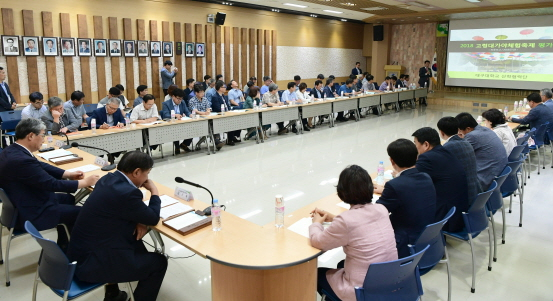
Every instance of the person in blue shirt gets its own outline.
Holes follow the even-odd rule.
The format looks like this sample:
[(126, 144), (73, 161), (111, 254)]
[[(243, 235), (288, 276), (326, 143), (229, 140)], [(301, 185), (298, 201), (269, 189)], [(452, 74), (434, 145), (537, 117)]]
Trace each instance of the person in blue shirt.
[[(380, 91), (387, 91), (391, 81), (391, 77), (387, 76), (386, 77), (384, 83), (383, 81), (379, 88)], [(390, 90), (394, 88), (391, 85)]]
[(231, 105), (233, 109), (241, 109), (244, 101), (243, 94), (243, 92), (238, 88), (238, 84), (235, 80), (231, 80), (231, 81), (227, 87), (231, 87), (231, 89), (228, 93), (228, 100)]
[(215, 88), (216, 81), (212, 78), (210, 78), (207, 82), (207, 88), (205, 92), (205, 96), (211, 103), (212, 99), (213, 95), (215, 95), (217, 92)]
[[(179, 120), (186, 115), (186, 117), (191, 116), (187, 106), (183, 101), (184, 95), (184, 90), (177, 88), (174, 89), (170, 100), (165, 101), (162, 105), (161, 118), (166, 119), (171, 118), (171, 110), (175, 110), (175, 119)], [(173, 142), (174, 144), (175, 154), (180, 154), (180, 149), (182, 149), (185, 153), (192, 152), (188, 146), (192, 143), (192, 139), (185, 139), (180, 145), (178, 140)]]
[(138, 95), (138, 97), (134, 100), (133, 104), (133, 108), (137, 106), (142, 103), (143, 103), (143, 98), (147, 93), (148, 95), (148, 87), (145, 85), (139, 85), (136, 90)]
[(272, 82), (271, 78), (268, 76), (264, 76), (263, 79), (264, 84), (260, 89), (260, 94), (262, 97), (265, 93), (269, 92), (269, 86)]
[[(287, 86), (287, 90), (285, 90), (282, 94), (281, 99), (284, 104), (295, 103), (299, 102), (298, 101), (298, 97), (295, 91), (296, 87), (295, 82), (289, 82)], [(289, 122), (293, 122), (292, 129), (292, 133), (297, 133), (296, 123), (293, 120)]]
[[(353, 91), (352, 87), (354, 82), (352, 78), (348, 78), (345, 83), (345, 84), (340, 87), (338, 94), (339, 96), (343, 96), (345, 97), (353, 95)], [(338, 112), (338, 115), (336, 119), (338, 121), (346, 122), (348, 119), (344, 117), (344, 113), (342, 112)]]
[[(227, 98), (226, 99), (224, 94), (227, 88), (223, 81), (216, 81), (215, 88), (216, 92), (213, 96), (211, 102), (211, 108), (212, 112), (216, 112), (217, 113), (221, 112), (221, 109), (224, 108), (225, 112), (229, 111), (231, 106)], [(227, 133), (228, 140), (226, 144), (230, 146), (234, 146), (238, 142), (242, 141), (238, 139), (240, 136), (242, 130), (234, 130), (236, 131), (231, 131)], [(219, 134), (215, 134), (215, 139), (219, 139)]]
[(174, 68), (172, 72), (171, 70), (173, 63), (169, 60), (164, 61), (164, 66), (161, 71), (162, 85), (164, 95), (168, 95), (168, 89), (171, 84), (173, 84), (173, 79), (176, 75), (178, 71), (178, 68)]

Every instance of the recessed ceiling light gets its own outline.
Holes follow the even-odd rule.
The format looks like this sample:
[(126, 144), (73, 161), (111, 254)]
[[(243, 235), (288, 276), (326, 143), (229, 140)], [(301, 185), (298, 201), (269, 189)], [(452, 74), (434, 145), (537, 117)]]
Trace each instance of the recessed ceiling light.
[(331, 13), (341, 14), (344, 12), (329, 10), (323, 10), (323, 11)]
[(360, 9), (370, 11), (385, 10), (389, 8), (384, 7), (369, 7), (367, 8), (362, 8)]
[(313, 14), (312, 14), (309, 16), (316, 18), (317, 18), (317, 15)]
[(391, 20), (395, 20), (397, 19), (393, 19)]
[(302, 8), (306, 8), (307, 6), (295, 4), (289, 3), (284, 3), (283, 5), (291, 6), (296, 7)]
[(420, 18), (422, 17), (418, 17), (416, 18)]
[(478, 3), (483, 1), (481, 0), (465, 0), (465, 1), (473, 3)]
[(428, 20), (430, 19), (426, 19), (424, 20)]
[(356, 4), (348, 2), (346, 3), (341, 3), (342, 5), (349, 6), (355, 6)]
[(349, 20), (345, 19), (341, 19), (342, 22), (347, 22)]
[(276, 12), (280, 12), (280, 10), (278, 9), (271, 9), (271, 11)]

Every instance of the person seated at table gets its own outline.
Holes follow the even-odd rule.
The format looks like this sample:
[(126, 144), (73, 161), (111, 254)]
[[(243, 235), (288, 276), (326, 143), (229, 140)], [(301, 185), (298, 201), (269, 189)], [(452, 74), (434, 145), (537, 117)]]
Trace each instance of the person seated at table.
[(238, 84), (235, 80), (231, 80), (226, 89), (231, 88), (228, 93), (228, 100), (231, 105), (232, 109), (240, 109), (243, 107), (244, 97), (243, 92), (238, 88)]
[[(123, 93), (124, 93), (125, 89), (123, 85), (119, 84), (118, 84), (114, 86), (120, 90), (120, 92), (119, 99), (121, 100), (121, 104), (122, 104), (124, 108), (127, 108), (130, 103)], [(123, 108), (122, 110), (124, 110)]]
[(362, 86), (358, 85), (360, 84), (360, 82), (357, 77), (358, 76), (350, 75), (350, 79), (353, 81), (351, 86), (352, 92), (359, 92), (362, 87)]
[(399, 80), (396, 81), (396, 87), (397, 87), (401, 88), (406, 87), (404, 82), (405, 78), (405, 74), (400, 74)]
[(42, 116), (48, 111), (48, 107), (44, 105), (43, 95), (39, 92), (34, 92), (29, 95), (30, 104), (23, 109), (21, 113), (21, 119), (33, 118), (37, 119), (41, 119)]
[[(97, 105), (97, 108), (101, 108), (105, 106), (111, 98), (119, 98), (119, 97), (121, 94), (121, 89), (120, 91), (117, 87), (113, 87), (109, 89), (108, 94), (108, 95), (99, 101)], [(123, 110), (124, 112), (125, 107), (121, 101), (120, 102), (119, 106), (122, 112)]]
[(374, 76), (369, 74), (367, 74), (366, 78), (365, 76), (366, 81), (363, 84), (363, 91), (368, 92), (378, 92), (379, 90), (375, 85), (374, 80)]
[[(288, 105), (293, 104), (297, 104), (301, 103), (296, 93), (296, 82), (289, 82), (287, 85), (287, 90), (283, 91), (281, 98), (281, 99), (283, 103)], [(292, 131), (293, 133), (297, 133), (296, 122), (292, 120), (288, 123), (292, 123)], [(307, 122), (306, 120), (304, 126), (306, 128), (305, 126)], [(303, 119), (302, 122), (303, 124)]]
[(410, 76), (408, 74), (404, 74), (404, 76), (403, 83), (404, 87), (408, 87), (409, 83)]
[(525, 124), (529, 126), (529, 129), (536, 128), (536, 129), (543, 124), (547, 122), (553, 123), (553, 109), (543, 104), (542, 99), (538, 93), (532, 93), (527, 96), (528, 104), (531, 108), (530, 112), (526, 116), (522, 118), (516, 118), (510, 117), (509, 121), (516, 123)]
[(553, 94), (552, 90), (548, 88), (545, 88), (540, 91), (540, 96), (544, 105), (548, 107), (553, 110)]
[[(278, 93), (278, 87), (279, 86), (274, 83), (269, 84), (268, 92), (264, 94), (263, 95), (262, 100), (262, 104), (266, 105), (269, 107), (278, 106), (282, 106), (285, 104), (284, 103), (280, 101)], [(279, 129), (278, 131), (278, 135), (281, 135), (287, 133), (288, 131), (284, 126), (284, 122), (277, 122), (277, 125)]]
[(20, 121), (15, 130), (15, 142), (3, 150), (0, 154), (0, 186), (8, 196), (18, 212), (15, 226), (15, 230), (24, 230), (24, 221), (30, 221), (39, 231), (57, 227), (58, 233), (58, 244), (63, 249), (67, 248), (68, 238), (64, 228), (58, 224), (64, 224), (71, 230), (81, 208), (75, 205), (75, 199), (70, 193), (75, 193), (78, 189), (95, 185), (99, 178), (96, 174), (85, 178), (83, 171), (66, 171), (38, 159), (32, 154), (41, 148), (46, 134), (46, 126), (40, 120), (33, 118), (28, 118)]
[[(190, 111), (189, 113), (188, 107), (183, 100), (185, 96), (183, 89), (175, 88), (172, 92), (171, 100), (165, 101), (162, 104), (161, 119), (171, 119), (171, 111), (174, 110), (176, 120), (181, 120), (181, 118), (190, 116)], [(188, 146), (192, 143), (192, 139), (189, 138), (184, 140), (180, 145), (178, 140), (173, 142), (174, 144), (174, 151), (176, 155), (180, 154), (180, 148), (186, 153), (191, 152)]]
[(334, 98), (338, 96), (338, 95), (334, 90), (334, 79), (329, 77), (326, 81), (326, 85), (323, 90), (323, 97), (330, 98)]
[[(157, 225), (160, 220), (161, 199), (159, 191), (149, 176), (154, 164), (153, 160), (148, 154), (137, 151), (130, 151), (122, 157), (115, 172), (106, 174), (96, 184), (92, 192), (83, 206), (72, 232), (68, 255), (71, 261), (77, 261), (75, 275), (82, 281), (93, 283), (108, 283), (105, 287), (105, 301), (127, 301), (127, 294), (119, 290), (118, 282), (139, 281), (133, 294), (136, 300), (156, 300), (168, 265), (165, 255), (154, 252), (148, 252), (142, 240), (149, 227)], [(149, 191), (151, 196), (147, 205), (143, 202), (144, 196), (141, 187)]]
[(160, 119), (156, 104), (155, 105), (155, 100), (154, 96), (150, 94), (143, 95), (143, 102), (134, 108), (130, 116), (130, 122), (138, 124), (155, 122)]
[(462, 213), (467, 211), (469, 207), (467, 178), (463, 167), (457, 158), (440, 144), (440, 139), (437, 131), (429, 127), (424, 127), (419, 129), (412, 134), (419, 155), (416, 163), (416, 167), (418, 171), (426, 173), (432, 178), (436, 192), (436, 212), (435, 221), (442, 220), (452, 207), (456, 207), (455, 213), (445, 225), (444, 230), (451, 232), (457, 232), (462, 230), (464, 226), (462, 217)]
[(84, 102), (85, 94), (81, 91), (74, 91), (71, 95), (71, 99), (65, 102), (64, 105), (65, 112), (72, 115), (74, 119), (79, 120), (81, 124), (78, 130), (84, 130), (88, 129), (88, 125), (87, 125), (86, 121), (89, 116), (87, 114), (84, 106)]
[[(352, 89), (353, 83), (353, 79), (349, 78), (348, 78), (345, 83), (345, 84), (341, 86), (338, 95), (346, 97), (353, 96), (354, 94), (353, 90)], [(336, 120), (337, 121), (345, 122), (349, 120), (348, 119), (344, 117), (344, 112), (342, 111), (338, 112)]]
[[(245, 86), (244, 86), (243, 90), (243, 94), (247, 96), (248, 94), (249, 89), (256, 84), (255, 83), (255, 82), (251, 80), (250, 81), (249, 80)], [(256, 77), (251, 77), (254, 78)]]
[(483, 191), (486, 191), (495, 178), (500, 175), (507, 163), (507, 157), (504, 146), (498, 136), (490, 129), (478, 124), (474, 118), (470, 113), (465, 112), (459, 114), (455, 117), (459, 124), (459, 128), (458, 135), (463, 138), (471, 144), (475, 153), (478, 178)]
[(384, 186), (376, 185), (374, 191), (382, 196), (377, 200), (377, 204), (381, 204), (385, 206), (391, 214), (390, 219), (395, 235), (396, 246), (399, 259), (410, 255), (408, 244), (414, 244), (426, 226), (435, 222), (436, 214), (436, 192), (432, 180), (428, 174), (421, 172), (416, 168), (416, 164), (418, 153), (416, 146), (412, 141), (405, 139), (398, 139), (388, 145), (387, 150), (393, 169), (396, 174), (393, 180), (386, 182)]
[[(338, 215), (332, 214), (317, 207), (312, 211), (313, 222), (309, 227), (309, 234), (311, 245), (316, 248), (326, 251), (339, 247), (343, 248), (346, 258), (338, 264), (337, 269), (323, 268), (318, 268), (317, 275), (317, 290), (322, 296), (322, 289), (331, 297), (336, 300), (355, 301), (354, 287), (362, 287), (367, 272), (370, 264), (398, 260), (394, 231), (391, 224), (388, 211), (384, 205), (372, 203), (373, 189), (372, 180), (366, 170), (356, 165), (352, 165), (345, 168), (340, 174), (336, 190), (339, 198), (345, 203), (351, 205), (350, 209)], [(325, 229), (322, 224), (324, 222), (331, 222), (330, 226)]]
[[(253, 109), (253, 105), (255, 101), (257, 106), (264, 108), (268, 106), (266, 104), (262, 104), (260, 97), (259, 87), (255, 86), (254, 86), (249, 89), (248, 94), (244, 103), (244, 109)], [(249, 128), (247, 133), (245, 137), (249, 139), (255, 136), (257, 128), (253, 127), (255, 128)], [(265, 131), (270, 128), (270, 125), (264, 125), (263, 127), (263, 131)], [(268, 139), (267, 135), (264, 135), (264, 139)]]
[[(194, 91), (195, 95), (189, 101), (189, 110), (191, 115), (194, 114), (204, 116), (208, 116), (211, 114), (212, 106), (211, 102), (207, 100), (205, 96), (205, 92), (201, 84), (196, 84), (194, 87)], [(218, 151), (224, 146), (224, 143), (220, 141), (219, 137), (215, 137), (215, 144)], [(240, 142), (234, 137), (229, 134), (229, 141)], [(205, 141), (205, 137), (202, 137), (198, 143), (200, 144)], [(240, 131), (238, 131), (238, 136), (240, 135)]]
[[(298, 99), (298, 104), (301, 100), (301, 103), (306, 104), (312, 102), (313, 100), (309, 93), (307, 91), (307, 84), (305, 83), (300, 83), (296, 92), (296, 95)], [(309, 120), (305, 118), (302, 118), (302, 123), (304, 132), (305, 131), (310, 131), (310, 127), (312, 127), (312, 117), (310, 117)], [(301, 106), (300, 108), (300, 112), (302, 110)]]
[(190, 78), (186, 80), (186, 90), (185, 88), (183, 92), (184, 94), (184, 99), (183, 97), (184, 102), (188, 108), (189, 104), (190, 94), (193, 93), (193, 89), (195, 84), (195, 80), (194, 78)]
[(448, 116), (440, 119), (437, 124), (439, 131), (440, 138), (445, 141), (442, 146), (455, 156), (464, 168), (467, 178), (468, 192), (467, 190), (469, 207), (474, 202), (478, 194), (482, 192), (482, 189), (477, 174), (475, 154), (471, 144), (458, 136), (458, 122), (454, 117)]
[(143, 102), (143, 98), (147, 93), (148, 95), (148, 87), (145, 85), (139, 85), (136, 89), (138, 95), (133, 102), (133, 108), (137, 106)]
[[(222, 112), (223, 108), (225, 112), (228, 112), (231, 106), (224, 94), (227, 89), (226, 84), (222, 81), (217, 81), (215, 87), (216, 93), (212, 96), (211, 107), (212, 112), (218, 113)], [(236, 142), (241, 142), (235, 138), (240, 136), (241, 130), (237, 130), (235, 131), (231, 131), (227, 133), (227, 137), (236, 137), (227, 141), (227, 145), (234, 146)], [(219, 137), (220, 135), (218, 133), (214, 135), (216, 139), (220, 139)]]
[(486, 127), (491, 129), (495, 132), (502, 142), (502, 143), (505, 148), (507, 156), (509, 156), (512, 150), (517, 144), (516, 139), (512, 131), (506, 122), (506, 118), (504, 114), (500, 110), (496, 109), (491, 109), (482, 113), (481, 117), (483, 117)]
[(212, 78), (210, 78), (207, 82), (207, 88), (205, 92), (205, 96), (211, 103), (213, 95), (217, 92), (215, 88), (216, 81)]
[(171, 84), (168, 89), (168, 94), (165, 96), (164, 101), (164, 102), (170, 100), (172, 100), (172, 94), (171, 94), (174, 90), (174, 89), (178, 88), (178, 86), (174, 84)]
[(323, 99), (324, 97), (324, 92), (323, 81), (321, 80), (316, 80), (315, 83), (315, 87), (312, 89), (311, 90), (310, 94), (311, 98), (316, 99)]
[[(96, 128), (103, 129), (109, 129), (110, 127), (114, 127), (123, 128), (125, 125), (125, 119), (119, 107), (120, 105), (120, 98), (110, 98), (104, 107), (94, 110), (90, 117), (92, 119), (96, 119)], [(89, 128), (93, 127), (90, 123)]]
[(383, 92), (384, 91), (392, 91), (393, 89), (393, 84), (391, 82), (391, 77), (387, 76), (386, 77), (384, 83), (383, 81), (379, 88), (379, 91)]
[(263, 97), (264, 94), (268, 92), (269, 86), (272, 82), (271, 78), (268, 76), (264, 76), (263, 79), (263, 83), (264, 81), (263, 87), (262, 85), (260, 89), (260, 93)]
[(56, 97), (50, 97), (48, 100), (48, 110), (41, 116), (41, 120), (43, 121), (46, 126), (47, 131), (51, 131), (52, 135), (63, 133), (76, 132), (81, 124), (81, 119), (75, 119), (72, 114), (67, 114), (64, 109), (63, 102), (60, 98)]
[[(334, 94), (337, 95), (338, 95), (337, 92), (338, 94), (340, 86), (339, 84), (335, 82), (332, 87), (331, 89)], [(328, 78), (333, 80), (334, 81), (336, 80), (334, 75), (329, 75), (329, 77)]]

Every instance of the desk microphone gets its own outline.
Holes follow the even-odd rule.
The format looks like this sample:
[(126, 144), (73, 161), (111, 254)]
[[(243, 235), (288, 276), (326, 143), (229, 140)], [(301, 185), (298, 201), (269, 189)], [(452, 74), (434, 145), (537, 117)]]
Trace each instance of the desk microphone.
[(69, 143), (69, 139), (67, 135), (65, 133), (59, 132), (60, 137), (61, 136), (65, 136), (66, 138), (66, 145), (65, 145), (59, 148), (64, 149), (68, 149), (72, 148), (71, 144)]
[[(182, 183), (190, 185), (196, 187), (204, 189), (209, 193), (212, 199), (211, 204), (213, 207), (213, 201), (214, 199), (212, 194), (209, 189), (206, 188), (198, 184), (185, 180), (184, 179), (180, 177), (176, 177), (175, 180), (178, 183)], [(207, 215), (211, 215), (211, 207), (206, 207), (208, 208), (204, 209), (204, 213)]]
[(103, 151), (107, 153), (108, 160), (110, 163), (110, 165), (102, 167), (101, 170), (104, 171), (109, 171), (115, 169), (116, 167), (113, 156), (111, 153), (104, 149), (98, 148), (96, 147), (83, 145), (76, 142), (74, 142), (70, 144), (73, 147), (82, 147), (94, 149)]

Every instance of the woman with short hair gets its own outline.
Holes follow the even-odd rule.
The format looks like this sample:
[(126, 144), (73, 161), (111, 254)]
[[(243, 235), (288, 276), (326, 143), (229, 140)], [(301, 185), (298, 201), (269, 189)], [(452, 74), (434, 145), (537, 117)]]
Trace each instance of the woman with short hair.
[(507, 124), (505, 119), (505, 115), (500, 110), (496, 109), (491, 109), (482, 113), (482, 116), (485, 122), (486, 127), (492, 129), (498, 136), (502, 142), (506, 150), (507, 157), (509, 156), (512, 150), (517, 144), (516, 139), (512, 131)]

